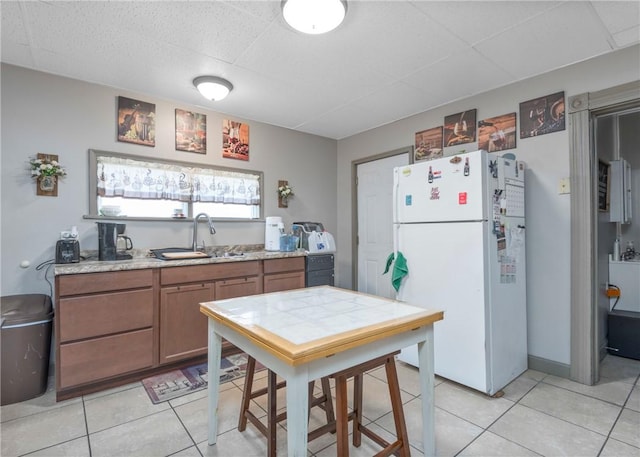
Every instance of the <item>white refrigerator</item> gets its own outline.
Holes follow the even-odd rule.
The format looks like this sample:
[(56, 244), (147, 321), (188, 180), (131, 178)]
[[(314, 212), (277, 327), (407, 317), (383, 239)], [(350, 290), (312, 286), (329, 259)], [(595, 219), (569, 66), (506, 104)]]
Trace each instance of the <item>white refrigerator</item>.
[[(399, 300), (427, 308), (444, 310), (444, 319), (434, 325), (435, 374), (493, 396), (527, 369), (527, 354), (524, 184), (525, 166), (524, 162), (499, 157), (483, 150), (394, 168), (394, 248), (397, 260), (399, 252), (405, 257), (408, 273), (402, 279), (397, 294)], [(417, 346), (403, 349), (399, 359), (417, 367)]]

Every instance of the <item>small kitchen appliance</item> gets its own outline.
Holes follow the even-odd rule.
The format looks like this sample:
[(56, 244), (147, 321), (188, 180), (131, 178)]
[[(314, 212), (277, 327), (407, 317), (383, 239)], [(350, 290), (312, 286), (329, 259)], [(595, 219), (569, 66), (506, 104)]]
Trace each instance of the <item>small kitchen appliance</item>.
[(63, 240), (58, 240), (56, 244), (55, 261), (56, 264), (76, 263), (80, 262), (80, 249), (78, 240), (74, 239), (61, 239)]
[(79, 243), (76, 239), (68, 240), (58, 240), (56, 244), (55, 264), (78, 263), (80, 260), (80, 250)]
[(266, 217), (265, 234), (265, 250), (270, 251), (280, 251), (280, 237), (284, 232), (284, 225), (281, 217)]
[(300, 238), (300, 247), (308, 252), (312, 254), (319, 253), (332, 253), (336, 251), (335, 241), (332, 235), (324, 230), (323, 224), (318, 222), (294, 222), (292, 226), (293, 234)]
[(115, 223), (109, 223), (97, 222), (98, 230), (98, 243), (99, 241), (98, 251), (99, 261), (109, 261), (116, 260), (116, 253), (117, 249), (116, 236), (117, 236)]
[[(132, 249), (132, 243), (130, 238), (123, 235), (126, 228), (126, 224), (106, 223), (98, 222), (98, 239), (99, 243), (98, 252), (99, 261), (107, 261), (131, 259), (132, 255), (123, 251)], [(118, 251), (118, 240), (121, 236), (124, 240), (124, 250), (122, 251)]]
[(78, 235), (77, 227), (73, 226), (70, 232), (62, 232), (62, 238), (56, 243), (55, 258), (55, 264), (78, 263), (80, 260), (80, 249), (78, 239), (77, 241)]
[(126, 229), (126, 224), (116, 224), (117, 239), (116, 240), (116, 260), (132, 259), (132, 255), (126, 252), (133, 249), (133, 244), (131, 238), (123, 234)]

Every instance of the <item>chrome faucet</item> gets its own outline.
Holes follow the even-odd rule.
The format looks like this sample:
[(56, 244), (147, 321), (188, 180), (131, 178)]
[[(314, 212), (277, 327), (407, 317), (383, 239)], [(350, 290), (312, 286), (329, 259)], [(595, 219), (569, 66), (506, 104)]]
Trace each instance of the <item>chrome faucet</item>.
[[(208, 222), (209, 230), (212, 235), (216, 233), (216, 230), (214, 226), (213, 221), (209, 215), (205, 213), (200, 213), (194, 217), (193, 234), (193, 241), (192, 250), (197, 251), (199, 247), (197, 243), (198, 222), (201, 217), (205, 217)], [(200, 248), (204, 249), (204, 241), (202, 247)]]

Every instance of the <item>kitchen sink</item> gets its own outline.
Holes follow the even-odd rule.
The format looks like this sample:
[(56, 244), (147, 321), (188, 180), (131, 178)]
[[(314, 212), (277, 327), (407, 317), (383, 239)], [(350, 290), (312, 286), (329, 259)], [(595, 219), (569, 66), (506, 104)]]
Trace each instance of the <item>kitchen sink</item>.
[(212, 256), (204, 252), (198, 251), (193, 251), (192, 249), (188, 248), (170, 247), (172, 248), (152, 249), (149, 251), (157, 258), (161, 260), (178, 260), (187, 259), (208, 258)]

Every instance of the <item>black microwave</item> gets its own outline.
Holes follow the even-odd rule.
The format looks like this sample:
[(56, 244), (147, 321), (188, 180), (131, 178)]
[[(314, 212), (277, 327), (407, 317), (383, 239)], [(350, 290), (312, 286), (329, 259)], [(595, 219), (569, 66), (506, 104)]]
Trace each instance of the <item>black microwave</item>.
[(80, 253), (79, 242), (76, 240), (60, 240), (56, 242), (55, 262), (56, 264), (77, 263), (80, 261)]

